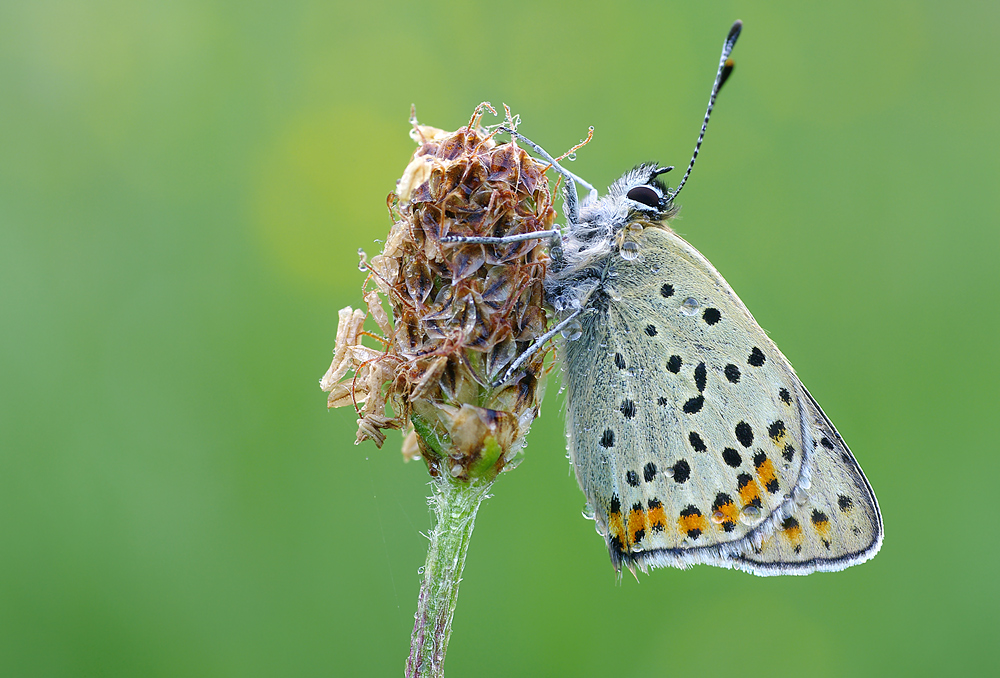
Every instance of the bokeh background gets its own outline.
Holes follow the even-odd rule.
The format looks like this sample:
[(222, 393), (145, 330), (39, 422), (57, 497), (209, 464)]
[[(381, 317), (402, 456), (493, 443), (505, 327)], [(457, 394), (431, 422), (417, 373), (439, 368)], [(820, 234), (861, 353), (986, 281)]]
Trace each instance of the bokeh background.
[(393, 676), (403, 671), (428, 526), (424, 467), (402, 462), (395, 435), (383, 449), (354, 445), (353, 413), (327, 410), (317, 382), (329, 363), (339, 308), (360, 303), (357, 248), (375, 253), (390, 224), (384, 201), (413, 150), (407, 120), (412, 102), (424, 123), (455, 129), (481, 100), (512, 104), (528, 134), (557, 153), (597, 129), (571, 168), (601, 187), (640, 160), (686, 164), (697, 133), (723, 37), (734, 19), (744, 19), (735, 75), (722, 95), (677, 228), (720, 268), (791, 361), (856, 453), (881, 500), (888, 535), (877, 559), (843, 573), (771, 579), (708, 567), (616, 579), (567, 465), (556, 379), (519, 469), (501, 478), (481, 512), (469, 556), (447, 667), (451, 676), (966, 675), (998, 671), (998, 472), (1000, 134), (996, 3), (889, 0), (825, 3), (539, 2), (153, 2), (36, 0), (0, 3), (0, 675), (18, 676)]

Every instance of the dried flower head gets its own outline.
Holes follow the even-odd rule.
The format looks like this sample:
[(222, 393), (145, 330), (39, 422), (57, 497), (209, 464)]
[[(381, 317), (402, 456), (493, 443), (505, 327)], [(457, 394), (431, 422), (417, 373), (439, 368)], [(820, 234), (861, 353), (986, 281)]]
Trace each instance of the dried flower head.
[[(395, 221), (380, 254), (362, 262), (369, 272), (363, 296), (368, 312), (346, 308), (340, 312), (334, 360), (320, 384), (329, 394), (328, 407), (354, 405), (359, 413), (357, 443), (369, 438), (381, 447), (385, 440), (384, 429), (411, 429), (403, 445), (406, 457), (423, 456), (432, 475), (449, 474), (457, 478), (492, 477), (514, 460), (540, 404), (544, 354), (538, 351), (499, 387), (491, 384), (546, 331), (543, 282), (548, 262), (544, 240), (535, 239), (504, 245), (441, 242), (445, 236), (504, 236), (549, 230), (556, 219), (543, 163), (535, 160), (513, 142), (499, 144), (479, 124), (483, 109), (491, 106), (480, 104), (468, 125), (452, 133), (414, 123), (411, 136), (419, 145), (389, 201)], [(380, 337), (361, 330), (367, 315), (373, 318), (381, 333)], [(360, 343), (366, 335), (382, 344), (377, 350)]]

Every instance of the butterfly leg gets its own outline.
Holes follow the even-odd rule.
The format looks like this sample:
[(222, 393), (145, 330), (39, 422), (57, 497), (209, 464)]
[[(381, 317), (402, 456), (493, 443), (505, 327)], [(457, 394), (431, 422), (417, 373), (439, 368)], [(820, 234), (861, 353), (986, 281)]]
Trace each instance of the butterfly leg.
[(501, 237), (479, 236), (446, 236), (441, 238), (441, 242), (453, 243), (476, 244), (487, 244), (502, 245), (535, 239), (557, 238), (561, 236), (561, 232), (557, 229), (547, 230)]
[(491, 388), (497, 388), (511, 378), (516, 371), (528, 360), (535, 354), (551, 339), (558, 333), (568, 326), (574, 319), (582, 313), (583, 309), (577, 309), (550, 330), (540, 337), (519, 356), (510, 366), (499, 379), (491, 384)]
[[(508, 134), (512, 137), (530, 146), (541, 158), (550, 163), (554, 170), (566, 179), (566, 213), (569, 224), (574, 225), (579, 223), (579, 199), (576, 187), (577, 183), (588, 191), (587, 202), (594, 202), (598, 196), (596, 188), (578, 176), (564, 168), (544, 149), (520, 133), (509, 127), (500, 126), (499, 131)], [(448, 243), (505, 245), (532, 239), (558, 238), (562, 235), (558, 229), (499, 237), (481, 236), (444, 236), (440, 241)]]
[(569, 181), (577, 183), (588, 191), (590, 200), (595, 200), (598, 196), (597, 189), (588, 182), (563, 167), (546, 151), (537, 144), (526, 137), (522, 134), (507, 127), (500, 126), (500, 131), (507, 133), (524, 143), (531, 146), (533, 150), (545, 160), (554, 166), (554, 168)]
[(598, 192), (592, 185), (563, 167), (547, 152), (537, 144), (515, 130), (501, 126), (499, 130), (530, 146), (543, 159), (551, 164), (554, 170), (565, 178), (567, 182), (566, 189), (566, 215), (570, 224), (579, 224), (579, 201), (576, 186), (578, 184), (588, 190), (588, 203), (597, 200)]

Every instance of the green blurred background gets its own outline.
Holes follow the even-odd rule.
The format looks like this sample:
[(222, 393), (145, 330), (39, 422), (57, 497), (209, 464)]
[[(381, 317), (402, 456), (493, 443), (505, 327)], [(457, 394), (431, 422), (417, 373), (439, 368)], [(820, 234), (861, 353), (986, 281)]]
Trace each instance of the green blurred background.
[(602, 187), (640, 160), (687, 163), (725, 34), (734, 18), (745, 20), (734, 77), (726, 87), (676, 227), (722, 271), (791, 361), (851, 445), (881, 499), (888, 536), (876, 560), (842, 573), (770, 580), (714, 568), (662, 571), (617, 582), (566, 461), (557, 381), (531, 434), (524, 465), (502, 478), (482, 510), (469, 557), (447, 665), (450, 676), (965, 675), (998, 668), (998, 403), (999, 105), (996, 2), (651, 2), (475, 5), (455, 2), (37, 2), (0, 4), (0, 670), (3, 676), (394, 676), (403, 672), (429, 522), (423, 466), (401, 461), (397, 435), (383, 449), (354, 445), (354, 414), (327, 410), (317, 382), (329, 363), (339, 308), (360, 303), (357, 248), (374, 253), (390, 226), (384, 200), (413, 151), (406, 122), (413, 102), (423, 123), (456, 129), (482, 100), (513, 105), (529, 135), (556, 152), (597, 131), (571, 168)]

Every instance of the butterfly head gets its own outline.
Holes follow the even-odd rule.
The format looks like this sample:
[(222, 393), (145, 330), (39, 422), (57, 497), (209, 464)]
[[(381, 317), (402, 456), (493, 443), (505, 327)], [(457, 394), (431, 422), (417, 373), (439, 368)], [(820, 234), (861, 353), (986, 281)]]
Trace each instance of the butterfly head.
[(591, 214), (584, 214), (584, 219), (596, 217), (611, 223), (613, 231), (617, 231), (629, 224), (639, 222), (649, 225), (654, 225), (665, 221), (675, 215), (677, 210), (673, 203), (673, 194), (659, 177), (674, 168), (670, 166), (662, 168), (655, 163), (647, 163), (638, 166), (627, 172), (610, 186), (606, 195), (594, 205)]

